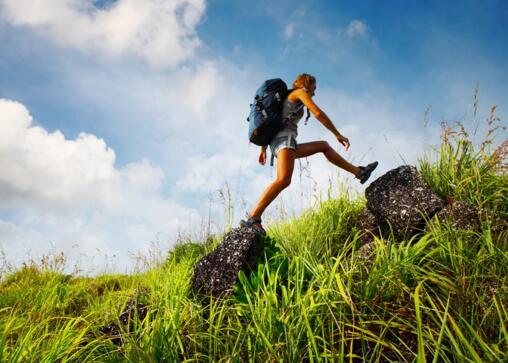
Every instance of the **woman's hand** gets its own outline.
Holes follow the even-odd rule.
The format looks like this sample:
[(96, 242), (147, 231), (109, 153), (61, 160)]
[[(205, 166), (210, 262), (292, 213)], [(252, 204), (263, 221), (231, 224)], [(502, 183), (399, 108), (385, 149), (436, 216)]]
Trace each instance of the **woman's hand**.
[(264, 165), (266, 162), (266, 148), (263, 148), (262, 146), (260, 153), (259, 158), (258, 160), (261, 165)]
[(340, 143), (346, 148), (346, 152), (349, 149), (350, 143), (348, 138), (340, 134), (339, 133), (336, 137), (339, 143)]

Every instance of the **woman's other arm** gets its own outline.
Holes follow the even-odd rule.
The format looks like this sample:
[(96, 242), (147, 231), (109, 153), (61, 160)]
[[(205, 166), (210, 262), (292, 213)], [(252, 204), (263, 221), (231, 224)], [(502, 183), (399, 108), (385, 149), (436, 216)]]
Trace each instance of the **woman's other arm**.
[(266, 162), (266, 152), (267, 146), (262, 146), (260, 150), (260, 153), (258, 159), (259, 164), (264, 165)]

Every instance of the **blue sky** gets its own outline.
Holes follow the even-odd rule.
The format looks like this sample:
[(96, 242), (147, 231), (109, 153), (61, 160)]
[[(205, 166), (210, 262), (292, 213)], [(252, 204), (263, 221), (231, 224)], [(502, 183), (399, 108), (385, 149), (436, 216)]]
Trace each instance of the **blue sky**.
[[(38, 256), (50, 249), (63, 250), (87, 269), (102, 268), (106, 260), (121, 270), (132, 269), (132, 253), (148, 251), (156, 240), (165, 250), (173, 244), (178, 233), (199, 234), (211, 208), (214, 229), (220, 230), (224, 224), (223, 208), (217, 189), (231, 188), (235, 223), (250, 209), (265, 186), (273, 178), (274, 170), (256, 165), (257, 149), (247, 144), (245, 120), (253, 92), (265, 78), (280, 77), (289, 82), (300, 72), (313, 73), (319, 81), (315, 101), (324, 109), (341, 132), (350, 138), (352, 147), (344, 156), (356, 163), (380, 160), (378, 175), (405, 161), (413, 164), (426, 145), (437, 144), (440, 119), (468, 121), (471, 117), (473, 87), (479, 85), (479, 119), (486, 118), (491, 105), (498, 105), (497, 115), (506, 121), (508, 101), (507, 43), (508, 5), (505, 1), (384, 1), (278, 1), (130, 0), (106, 1), (64, 0), (47, 4), (34, 1), (0, 0), (0, 126), (5, 137), (0, 137), (0, 221), (0, 246), (13, 265), (30, 256)], [(267, 210), (267, 222), (279, 219), (284, 209), (296, 213), (309, 206), (315, 194), (327, 189), (330, 178), (348, 183), (352, 191), (363, 191), (344, 171), (339, 173), (319, 156), (313, 156), (304, 172), (296, 171), (292, 186)], [(300, 127), (300, 142), (322, 139), (337, 143), (316, 120)], [(424, 111), (429, 108), (429, 126), (423, 127)]]

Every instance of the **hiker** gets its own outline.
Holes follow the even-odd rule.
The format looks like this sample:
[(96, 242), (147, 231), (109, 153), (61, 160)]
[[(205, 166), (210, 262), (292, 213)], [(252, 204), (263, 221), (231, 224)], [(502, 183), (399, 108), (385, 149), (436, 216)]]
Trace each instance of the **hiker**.
[[(289, 93), (283, 103), (282, 116), (288, 123), (275, 135), (270, 143), (271, 152), (277, 159), (277, 177), (264, 191), (247, 220), (241, 220), (240, 225), (246, 227), (253, 227), (264, 232), (261, 223), (261, 215), (268, 206), (279, 194), (283, 190), (290, 185), (295, 159), (306, 157), (318, 153), (323, 153), (328, 160), (335, 165), (353, 174), (362, 184), (366, 182), (378, 163), (374, 162), (366, 166), (354, 166), (343, 158), (325, 141), (319, 141), (297, 144), (297, 126), (304, 113), (303, 106), (307, 106), (307, 120), (310, 116), (309, 109), (318, 121), (333, 133), (339, 143), (343, 145), (347, 151), (350, 145), (348, 138), (344, 136), (337, 130), (332, 122), (328, 117), (314, 102), (312, 98), (316, 89), (316, 80), (314, 76), (305, 73), (298, 75), (293, 84), (293, 88)], [(259, 163), (263, 166), (266, 162), (266, 146), (262, 146), (259, 157)]]

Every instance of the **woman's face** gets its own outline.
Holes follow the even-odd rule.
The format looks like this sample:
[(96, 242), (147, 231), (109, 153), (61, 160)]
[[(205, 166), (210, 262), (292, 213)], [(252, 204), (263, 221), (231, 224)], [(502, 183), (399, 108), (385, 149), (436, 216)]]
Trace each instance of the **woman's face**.
[(311, 83), (308, 89), (310, 95), (313, 96), (315, 95), (316, 85), (316, 83), (312, 83), (312, 85)]

